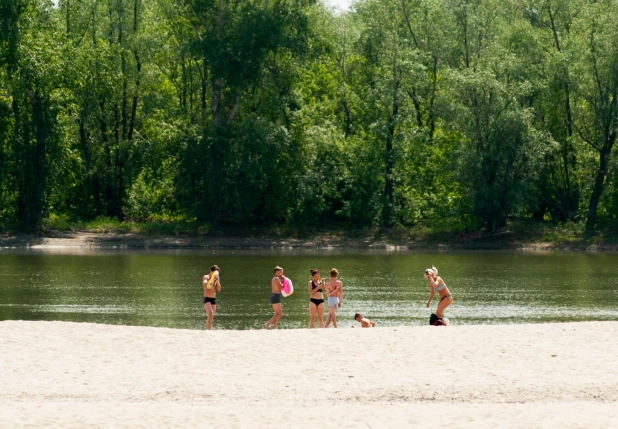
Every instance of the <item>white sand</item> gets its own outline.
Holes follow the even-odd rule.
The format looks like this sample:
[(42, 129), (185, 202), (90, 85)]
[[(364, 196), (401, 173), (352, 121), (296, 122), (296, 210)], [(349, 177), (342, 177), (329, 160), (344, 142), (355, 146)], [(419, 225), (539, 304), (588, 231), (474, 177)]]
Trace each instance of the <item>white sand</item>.
[(408, 427), (421, 428), (618, 428), (618, 322), (600, 322), (530, 325), (418, 327), (324, 330), (241, 331), (197, 331), (71, 323), (0, 321), (0, 428), (168, 427), (223, 428), (331, 427), (372, 428)]

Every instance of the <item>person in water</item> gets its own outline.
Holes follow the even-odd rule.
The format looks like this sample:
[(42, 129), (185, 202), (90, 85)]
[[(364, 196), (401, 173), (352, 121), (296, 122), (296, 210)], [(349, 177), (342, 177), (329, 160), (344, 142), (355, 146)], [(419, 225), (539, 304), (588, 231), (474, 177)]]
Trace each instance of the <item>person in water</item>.
[(360, 323), (362, 328), (368, 328), (375, 327), (376, 323), (366, 318), (361, 314), (360, 313), (356, 313), (354, 317), (354, 320)]
[(426, 305), (427, 308), (430, 308), (431, 302), (436, 292), (438, 292), (440, 299), (436, 310), (436, 314), (441, 320), (444, 316), (444, 311), (453, 301), (451, 293), (445, 284), (442, 278), (438, 276), (438, 269), (434, 266), (425, 270), (424, 275), (427, 280), (428, 280), (431, 290), (429, 299)]
[(342, 282), (338, 278), (338, 270), (334, 267), (330, 272), (330, 280), (327, 284), (328, 308), (329, 312), (326, 323), (325, 328), (328, 328), (332, 321), (334, 327), (337, 328), (336, 314), (336, 310), (342, 306), (343, 291)]
[(274, 276), (271, 281), (271, 290), (270, 301), (275, 314), (271, 319), (264, 323), (263, 328), (266, 329), (272, 325), (274, 329), (277, 329), (279, 320), (283, 315), (281, 303), (281, 292), (283, 288), (283, 281), (284, 277), (283, 272), (283, 268), (276, 266), (274, 269)]
[(220, 274), (220, 269), (217, 265), (213, 265), (210, 269), (210, 274), (204, 275), (202, 281), (204, 293), (203, 302), (204, 308), (207, 314), (207, 320), (205, 328), (207, 330), (211, 330), (215, 314), (216, 314), (216, 294), (221, 291)]
[(318, 327), (323, 329), (324, 298), (323, 294), (325, 282), (325, 278), (320, 278), (320, 272), (316, 269), (312, 269), (310, 270), (312, 278), (308, 283), (308, 291), (310, 295), (309, 309), (310, 313), (310, 328), (315, 328), (315, 322), (316, 316), (318, 321)]

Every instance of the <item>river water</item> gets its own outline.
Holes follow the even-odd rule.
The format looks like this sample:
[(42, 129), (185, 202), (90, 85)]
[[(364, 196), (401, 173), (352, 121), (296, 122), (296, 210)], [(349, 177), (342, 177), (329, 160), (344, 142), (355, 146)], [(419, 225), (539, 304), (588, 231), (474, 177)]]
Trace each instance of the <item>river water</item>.
[(308, 282), (310, 268), (318, 268), (325, 278), (332, 267), (338, 268), (344, 287), (344, 303), (338, 314), (339, 327), (351, 327), (355, 312), (360, 312), (381, 326), (418, 325), (428, 324), (429, 311), (424, 306), (430, 290), (422, 274), (425, 268), (435, 265), (453, 294), (454, 302), (445, 312), (453, 325), (609, 320), (618, 320), (618, 253), (525, 253), (513, 251), (397, 252), (375, 251), (214, 251), (210, 250), (112, 251), (68, 251), (0, 250), (0, 319), (51, 320), (196, 329), (204, 329), (205, 315), (201, 299), (203, 294), (201, 279), (212, 264), (220, 265), (222, 290), (218, 297), (214, 329), (256, 329), (273, 314), (269, 301), (270, 282), (275, 264), (284, 267), (286, 275), (295, 283), (295, 294), (282, 300), (284, 315), (280, 328), (302, 328), (308, 326)]

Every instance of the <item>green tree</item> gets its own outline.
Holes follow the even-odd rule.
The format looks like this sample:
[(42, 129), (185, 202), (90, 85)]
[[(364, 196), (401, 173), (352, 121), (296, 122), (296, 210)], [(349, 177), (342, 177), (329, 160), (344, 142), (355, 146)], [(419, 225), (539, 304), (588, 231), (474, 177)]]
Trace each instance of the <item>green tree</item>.
[(539, 180), (539, 206), (533, 213), (537, 220), (543, 220), (547, 210), (553, 219), (561, 221), (574, 220), (579, 216), (579, 207), (581, 192), (575, 132), (573, 128), (572, 87), (571, 80), (572, 58), (570, 54), (570, 39), (573, 16), (571, 9), (577, 7), (572, 0), (542, 0), (525, 6), (524, 11), (532, 27), (528, 31), (533, 37), (538, 35), (539, 42), (545, 49), (536, 51), (537, 58), (542, 57), (546, 84), (537, 98), (537, 117), (539, 121), (538, 127), (544, 129), (559, 143), (553, 151), (548, 152)]
[(577, 133), (598, 155), (598, 165), (592, 187), (586, 219), (587, 228), (592, 229), (597, 221), (597, 215), (610, 165), (612, 150), (618, 136), (618, 49), (618, 28), (615, 24), (615, 17), (618, 13), (618, 4), (612, 1), (587, 3), (573, 24), (571, 32), (576, 34), (572, 43), (572, 55), (574, 59), (575, 69), (572, 75), (572, 83), (577, 101), (574, 106), (573, 125)]
[[(3, 204), (16, 204), (15, 214), (18, 220), (27, 225), (36, 224), (45, 214), (49, 185), (50, 164), (54, 162), (55, 149), (58, 143), (55, 128), (55, 107), (51, 95), (57, 70), (53, 53), (54, 43), (47, 30), (49, 23), (49, 5), (44, 5), (34, 1), (18, 0), (1, 2), (0, 13), (3, 17), (0, 27), (0, 45), (1, 49), (0, 64), (3, 70), (2, 76), (4, 89), (9, 96), (3, 100), (2, 137), (3, 176), (9, 176), (0, 187), (8, 198)], [(6, 185), (13, 188), (7, 193)]]
[[(197, 0), (188, 2), (193, 13), (191, 18), (197, 37), (193, 44), (201, 52), (205, 75), (209, 81), (208, 101), (210, 113), (210, 123), (203, 123), (203, 135), (198, 148), (191, 149), (187, 171), (193, 171), (192, 187), (201, 193), (198, 212), (198, 219), (223, 222), (239, 215), (237, 222), (253, 216), (260, 218), (269, 215), (278, 221), (286, 217), (269, 200), (280, 192), (286, 192), (287, 183), (282, 183), (281, 178), (287, 177), (285, 171), (291, 167), (285, 150), (275, 157), (277, 140), (285, 145), (287, 132), (280, 128), (275, 122), (261, 119), (259, 113), (264, 106), (252, 101), (249, 96), (260, 98), (260, 90), (269, 90), (267, 83), (272, 79), (279, 80), (282, 85), (270, 104), (287, 99), (291, 87), (282, 74), (294, 57), (303, 55), (306, 50), (308, 20), (304, 11), (313, 1), (234, 1), (226, 0), (210, 1)], [(261, 215), (248, 203), (257, 195), (264, 195), (265, 188), (269, 197), (258, 200), (258, 209), (264, 209)], [(287, 114), (284, 106), (276, 112), (285, 119)], [(254, 108), (242, 117), (242, 110)], [(263, 175), (269, 180), (260, 180)]]
[(460, 64), (452, 70), (453, 104), (456, 108), (453, 120), (464, 137), (459, 166), (459, 180), (463, 184), (474, 215), (480, 217), (488, 231), (505, 227), (509, 217), (521, 213), (527, 206), (535, 203), (529, 201), (535, 190), (536, 173), (546, 146), (546, 137), (535, 129), (533, 121), (534, 113), (530, 102), (537, 90), (534, 77), (523, 72), (533, 67), (528, 63), (523, 69), (518, 62), (522, 60), (521, 44), (526, 43), (526, 32), (519, 31), (517, 22), (509, 22), (514, 13), (509, 4), (499, 4), (490, 0), (470, 0), (457, 5), (453, 12), (458, 31)]

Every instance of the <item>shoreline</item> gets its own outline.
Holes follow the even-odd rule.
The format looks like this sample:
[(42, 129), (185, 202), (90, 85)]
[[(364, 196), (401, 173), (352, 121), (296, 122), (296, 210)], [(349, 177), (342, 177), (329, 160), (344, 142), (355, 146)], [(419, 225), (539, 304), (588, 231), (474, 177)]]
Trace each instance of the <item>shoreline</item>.
[(469, 250), (512, 250), (528, 252), (563, 251), (608, 252), (618, 252), (618, 243), (558, 242), (527, 242), (499, 236), (492, 238), (470, 238), (458, 241), (442, 241), (410, 240), (393, 243), (386, 239), (356, 238), (334, 235), (317, 235), (311, 238), (273, 237), (244, 237), (238, 236), (202, 237), (151, 235), (136, 233), (104, 232), (54, 232), (39, 235), (27, 234), (12, 234), (0, 235), (0, 249), (32, 249), (44, 251), (58, 249), (94, 249), (109, 250), (168, 249), (271, 250), (335, 250), (434, 251)]
[(428, 326), (361, 329), (298, 330), (206, 331), (64, 322), (0, 321), (0, 348), (4, 353), (0, 365), (0, 419), (9, 427), (204, 427), (308, 428), (313, 426), (360, 428), (411, 427), (504, 428), (613, 428), (618, 418), (618, 373), (607, 370), (614, 366), (618, 345), (606, 339), (618, 336), (618, 322), (585, 322), (508, 325), (468, 325), (439, 328)]

